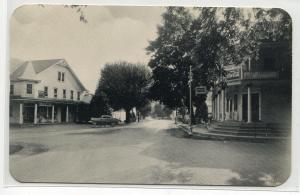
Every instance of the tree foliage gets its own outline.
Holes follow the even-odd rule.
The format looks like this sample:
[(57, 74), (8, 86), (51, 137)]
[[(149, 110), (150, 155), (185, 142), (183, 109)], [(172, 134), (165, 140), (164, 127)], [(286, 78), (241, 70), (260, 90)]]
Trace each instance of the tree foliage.
[[(189, 102), (188, 84), (189, 66), (192, 66), (193, 80), (192, 87), (203, 85), (209, 89), (214, 86), (218, 77), (226, 76), (226, 71), (224, 71), (224, 66), (230, 64), (238, 64), (250, 57), (258, 58), (261, 44), (266, 41), (276, 42), (281, 41), (291, 42), (291, 20), (288, 14), (284, 11), (280, 9), (268, 9), (216, 8), (209, 7), (205, 8), (197, 8), (193, 9), (181, 7), (168, 7), (162, 16), (163, 20), (162, 25), (158, 26), (158, 37), (149, 43), (147, 50), (151, 57), (149, 65), (153, 72), (153, 84), (150, 90), (153, 98), (172, 108), (184, 106), (188, 108)], [(207, 97), (203, 96), (197, 98), (193, 98), (193, 104), (197, 107), (201, 106)], [(221, 87), (227, 86), (225, 82), (220, 82)], [(195, 95), (193, 89), (192, 96)]]
[(101, 88), (97, 88), (95, 94), (92, 99), (90, 103), (90, 109), (91, 117), (100, 117), (102, 115), (109, 115), (111, 114), (111, 110), (109, 104), (108, 105), (108, 100), (106, 96), (100, 89)]
[(126, 122), (129, 122), (130, 110), (135, 107), (139, 108), (143, 106), (148, 103), (148, 91), (150, 83), (151, 73), (149, 69), (145, 66), (141, 64), (134, 64), (126, 62), (118, 62), (114, 63), (109, 63), (105, 65), (101, 72), (101, 75), (97, 89), (98, 90), (103, 92), (107, 98), (109, 105), (115, 110), (124, 109), (126, 112)]
[(138, 110), (142, 118), (144, 118), (150, 115), (151, 113), (151, 103), (150, 102), (148, 103), (143, 106), (139, 108), (138, 109)]

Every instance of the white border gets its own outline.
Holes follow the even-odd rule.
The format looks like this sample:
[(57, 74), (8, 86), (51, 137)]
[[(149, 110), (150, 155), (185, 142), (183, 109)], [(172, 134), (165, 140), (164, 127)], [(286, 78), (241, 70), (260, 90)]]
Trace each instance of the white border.
[[(300, 113), (299, 106), (296, 101), (299, 97), (300, 92), (299, 88), (300, 84), (299, 67), (297, 65), (300, 60), (299, 54), (300, 48), (299, 41), (300, 29), (299, 25), (300, 17), (299, 10), (300, 4), (300, 0), (241, 0), (211, 0), (180, 0), (146, 0), (142, 1), (136, 0), (104, 0), (100, 1), (92, 0), (9, 0), (7, 1), (3, 0), (1, 3), (0, 15), (1, 13), (1, 30), (0, 43), (6, 43), (1, 45), (0, 56), (0, 73), (1, 71), (0, 92), (1, 96), (0, 113), (1, 134), (0, 148), (5, 150), (0, 150), (0, 162), (1, 168), (0, 173), (3, 173), (0, 182), (6, 187), (5, 192), (15, 192), (19, 193), (25, 190), (35, 194), (44, 193), (58, 193), (63, 194), (67, 191), (72, 194), (79, 191), (87, 193), (95, 192), (99, 189), (103, 193), (149, 193), (163, 194), (171, 192), (176, 194), (182, 192), (182, 189), (185, 189), (184, 193), (197, 193), (197, 189), (204, 189), (206, 193), (244, 193), (241, 190), (283, 191), (298, 191), (299, 181), (299, 131), (295, 128), (300, 126), (300, 121), (296, 119)], [(165, 6), (169, 5), (186, 6), (217, 7), (215, 6), (226, 7), (230, 6), (239, 7), (276, 7), (285, 9), (291, 15), (293, 22), (293, 98), (292, 103), (293, 107), (292, 124), (293, 131), (292, 138), (292, 171), (289, 179), (282, 186), (271, 188), (267, 187), (255, 188), (251, 187), (195, 186), (172, 186), (124, 185), (119, 186), (113, 185), (98, 185), (92, 184), (82, 185), (77, 184), (73, 185), (61, 184), (29, 184), (17, 183), (10, 175), (8, 171), (8, 114), (8, 85), (9, 69), (7, 65), (9, 58), (9, 19), (14, 9), (25, 4), (70, 4), (125, 5), (129, 6), (138, 5), (148, 5)], [(218, 191), (209, 191), (212, 189), (218, 189)], [(238, 190), (236, 191), (223, 191), (225, 190)], [(57, 186), (55, 189), (49, 186)], [(149, 190), (142, 190), (146, 188)]]

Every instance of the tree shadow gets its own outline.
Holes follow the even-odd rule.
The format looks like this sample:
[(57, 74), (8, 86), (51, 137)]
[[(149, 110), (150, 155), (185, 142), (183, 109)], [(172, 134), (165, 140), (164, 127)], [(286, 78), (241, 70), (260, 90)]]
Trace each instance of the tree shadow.
[(94, 131), (80, 132), (67, 133), (66, 135), (102, 135), (111, 134), (118, 133), (123, 129), (99, 129), (99, 132), (98, 130)]
[(9, 153), (11, 155), (18, 154), (27, 156), (34, 155), (49, 151), (49, 149), (46, 145), (31, 143), (24, 143), (18, 142), (20, 143), (16, 143), (10, 144)]
[(239, 172), (239, 178), (235, 177), (228, 180), (227, 183), (229, 185), (237, 186), (266, 187), (274, 187), (278, 186), (282, 184), (289, 178), (290, 174), (290, 167), (286, 167), (286, 169), (274, 170), (270, 171), (270, 170), (263, 171), (265, 170), (247, 170)]

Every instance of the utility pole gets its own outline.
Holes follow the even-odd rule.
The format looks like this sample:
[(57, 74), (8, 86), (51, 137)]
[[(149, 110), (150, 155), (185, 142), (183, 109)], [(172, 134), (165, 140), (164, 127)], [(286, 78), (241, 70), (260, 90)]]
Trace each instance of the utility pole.
[(192, 84), (193, 78), (192, 71), (192, 67), (190, 64), (189, 78), (189, 82), (188, 80), (189, 86), (189, 99), (190, 109), (190, 113), (189, 111), (190, 117), (189, 124), (190, 134), (192, 134), (192, 108), (193, 110), (192, 105)]

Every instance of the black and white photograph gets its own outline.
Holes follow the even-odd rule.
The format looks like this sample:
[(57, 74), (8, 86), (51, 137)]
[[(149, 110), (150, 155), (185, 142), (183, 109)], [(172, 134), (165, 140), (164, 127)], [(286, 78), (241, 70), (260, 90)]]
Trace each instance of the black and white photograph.
[(7, 85), (9, 89), (9, 138), (9, 173), (16, 182), (24, 183), (142, 185), (272, 187), (276, 187), (285, 183), (291, 174), (292, 104), (292, 19), (288, 12), (280, 8), (246, 7), (198, 7), (176, 6), (133, 6), (65, 5), (32, 4), (18, 7), (10, 17), (9, 26), (9, 73)]

